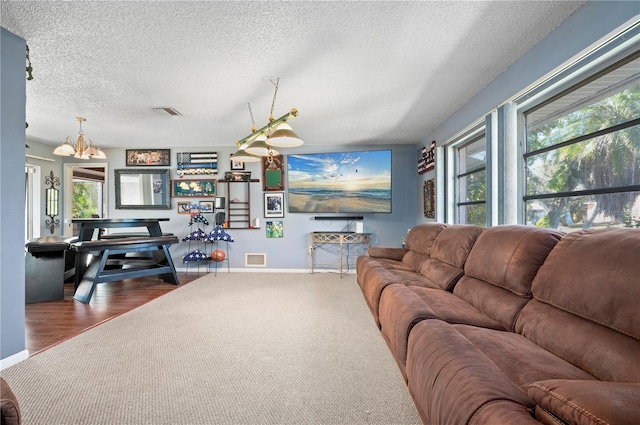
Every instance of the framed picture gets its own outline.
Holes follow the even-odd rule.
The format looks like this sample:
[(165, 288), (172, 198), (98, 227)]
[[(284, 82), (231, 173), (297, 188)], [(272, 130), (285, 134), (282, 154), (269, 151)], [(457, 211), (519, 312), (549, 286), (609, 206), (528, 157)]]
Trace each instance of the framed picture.
[(264, 194), (264, 212), (265, 218), (277, 218), (284, 217), (284, 192), (268, 192)]
[(199, 201), (199, 204), (201, 208), (201, 212), (204, 213), (213, 213), (214, 211), (214, 201)]
[(189, 175), (189, 176), (196, 175), (217, 175), (217, 152), (180, 152), (176, 154), (177, 164), (177, 174), (181, 177)]
[(126, 149), (126, 166), (170, 166), (170, 149)]
[(283, 221), (267, 221), (266, 224), (266, 237), (269, 238), (282, 238), (283, 236)]
[(231, 159), (230, 162), (230, 169), (233, 170), (244, 170), (245, 168), (244, 162)]
[(435, 179), (431, 179), (424, 182), (423, 189), (423, 194), (424, 216), (427, 218), (435, 218), (435, 196), (434, 191), (435, 183)]
[(263, 184), (263, 191), (281, 191), (284, 189), (283, 182), (283, 176), (284, 164), (283, 155), (275, 155), (270, 158), (268, 157), (263, 157), (262, 162)]
[(436, 142), (433, 140), (428, 148), (426, 146), (422, 148), (418, 151), (418, 173), (422, 174), (434, 169), (435, 165), (435, 154)]
[(172, 184), (172, 197), (215, 197), (216, 189), (216, 179), (180, 179), (178, 180), (171, 180)]
[(178, 214), (190, 214), (191, 209), (190, 207), (191, 203), (189, 202), (178, 202), (177, 205), (177, 210)]

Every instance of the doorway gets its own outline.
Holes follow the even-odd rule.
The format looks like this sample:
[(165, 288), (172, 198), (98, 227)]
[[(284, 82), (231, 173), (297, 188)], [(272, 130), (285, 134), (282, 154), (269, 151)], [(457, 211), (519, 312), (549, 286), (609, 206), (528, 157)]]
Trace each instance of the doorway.
[(93, 216), (108, 217), (108, 163), (92, 163), (88, 164), (74, 163), (64, 164), (63, 177), (64, 181), (63, 185), (64, 199), (64, 228), (63, 233), (65, 237), (77, 236), (77, 229), (71, 224), (66, 221), (72, 218), (89, 218)]

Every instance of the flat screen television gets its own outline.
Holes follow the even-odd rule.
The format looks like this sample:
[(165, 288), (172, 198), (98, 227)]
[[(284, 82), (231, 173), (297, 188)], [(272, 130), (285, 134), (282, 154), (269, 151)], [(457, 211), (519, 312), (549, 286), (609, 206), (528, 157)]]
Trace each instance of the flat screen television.
[(288, 207), (290, 213), (391, 213), (391, 150), (373, 150), (330, 153), (297, 154), (287, 155)]

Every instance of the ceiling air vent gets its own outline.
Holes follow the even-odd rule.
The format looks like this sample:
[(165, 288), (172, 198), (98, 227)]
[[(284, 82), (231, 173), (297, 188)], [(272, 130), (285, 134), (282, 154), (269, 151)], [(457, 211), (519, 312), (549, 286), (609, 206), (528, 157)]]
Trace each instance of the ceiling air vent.
[(160, 115), (165, 116), (180, 116), (183, 115), (173, 108), (169, 107), (154, 107), (153, 110)]

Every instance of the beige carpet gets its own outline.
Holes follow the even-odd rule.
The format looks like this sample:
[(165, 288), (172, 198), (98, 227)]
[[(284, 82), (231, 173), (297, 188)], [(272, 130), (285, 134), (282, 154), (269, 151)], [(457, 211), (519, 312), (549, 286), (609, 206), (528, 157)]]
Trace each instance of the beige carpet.
[(2, 371), (1, 375), (9, 382), (19, 400), (25, 424), (397, 424), (420, 424), (419, 419), (399, 371), (370, 314), (353, 274), (342, 278), (337, 274), (218, 273), (217, 277), (207, 275), (126, 314), (116, 318)]

